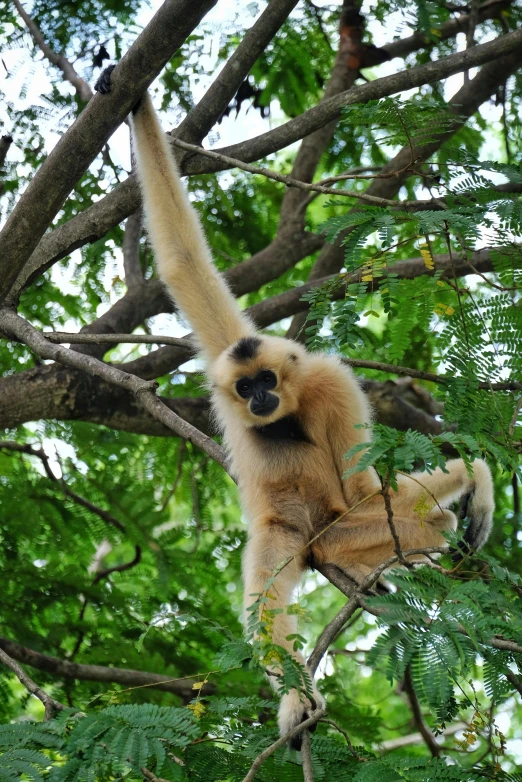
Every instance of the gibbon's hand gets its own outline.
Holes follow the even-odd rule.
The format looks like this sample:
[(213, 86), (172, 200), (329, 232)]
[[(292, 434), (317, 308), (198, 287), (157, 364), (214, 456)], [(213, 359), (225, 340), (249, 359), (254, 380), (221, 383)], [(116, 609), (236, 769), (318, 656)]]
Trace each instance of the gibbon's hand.
[(112, 72), (116, 66), (114, 65), (108, 65), (102, 72), (99, 77), (94, 86), (94, 90), (99, 93), (103, 95), (110, 93), (111, 89), (111, 76)]
[[(100, 75), (94, 86), (95, 91), (103, 95), (109, 94), (111, 91), (111, 75), (116, 66), (117, 65), (108, 65)], [(135, 115), (141, 104), (142, 99), (140, 98), (132, 109), (132, 114)]]

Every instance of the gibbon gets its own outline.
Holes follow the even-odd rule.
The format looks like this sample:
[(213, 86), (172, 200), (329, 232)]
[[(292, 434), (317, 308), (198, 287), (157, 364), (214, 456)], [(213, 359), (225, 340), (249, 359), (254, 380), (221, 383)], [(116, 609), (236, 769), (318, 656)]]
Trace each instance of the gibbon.
[[(243, 558), (244, 606), (249, 608), (279, 565), (289, 556), (294, 559), (278, 573), (269, 591), (269, 608), (284, 609), (274, 615), (272, 639), (305, 665), (304, 658), (288, 637), (296, 633), (296, 618), (285, 611), (308, 563), (334, 563), (358, 581), (395, 552), (382, 496), (374, 496), (383, 489), (374, 469), (342, 477), (348, 466), (343, 457), (352, 446), (370, 439), (368, 430), (354, 427), (371, 422), (370, 406), (352, 371), (335, 356), (308, 352), (303, 346), (288, 339), (260, 334), (239, 307), (213, 262), (198, 216), (182, 186), (176, 164), (147, 93), (133, 112), (133, 137), (146, 219), (159, 274), (192, 327), (206, 365), (215, 416), (229, 453), (231, 470), (239, 485), (243, 510), (248, 520), (248, 540)], [(447, 506), (469, 495), (466, 543), (476, 550), (488, 539), (494, 510), (492, 478), (486, 462), (476, 459), (471, 478), (461, 458), (447, 461), (447, 471), (398, 476), (398, 492), (390, 491), (394, 523), (403, 549), (445, 545), (443, 531), (456, 529), (458, 519)], [(281, 696), (278, 723), (282, 735), (302, 722), (313, 705), (323, 705), (323, 698), (314, 686), (314, 704), (296, 689)], [(427, 504), (431, 510), (421, 518), (415, 508)], [(371, 494), (353, 513), (346, 512)]]

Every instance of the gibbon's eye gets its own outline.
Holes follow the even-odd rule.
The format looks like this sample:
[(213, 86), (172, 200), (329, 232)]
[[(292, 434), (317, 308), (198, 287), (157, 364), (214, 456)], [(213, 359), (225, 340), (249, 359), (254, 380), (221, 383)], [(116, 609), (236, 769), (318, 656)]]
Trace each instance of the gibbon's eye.
[(241, 378), (236, 384), (236, 389), (238, 394), (243, 398), (248, 398), (252, 393), (252, 381), (248, 378)]
[(260, 372), (256, 378), (256, 382), (262, 384), (265, 389), (272, 389), (276, 387), (277, 383), (277, 379), (274, 373), (268, 369), (264, 371)]

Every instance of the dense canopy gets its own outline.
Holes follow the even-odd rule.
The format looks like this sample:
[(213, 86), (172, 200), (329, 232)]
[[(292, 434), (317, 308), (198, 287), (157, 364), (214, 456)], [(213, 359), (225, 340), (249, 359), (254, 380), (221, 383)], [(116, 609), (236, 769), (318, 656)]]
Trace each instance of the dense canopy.
[[(0, 0), (0, 216), (0, 757), (0, 782), (137, 780), (397, 782), (401, 780), (521, 780), (522, 748), (522, 528), (519, 457), (522, 438), (522, 147), (522, 8), (512, 0), (338, 2), (279, 0), (243, 3), (232, 0), (31, 0)], [(398, 471), (429, 470), (455, 456), (487, 459), (495, 476), (496, 508), (493, 534), (484, 550), (456, 562), (447, 553), (419, 567), (391, 570), (384, 588), (375, 573), (361, 589), (332, 568), (309, 573), (290, 609), (299, 615), (298, 643), (311, 657), (328, 710), (312, 713), (301, 753), (277, 741), (276, 700), (264, 674), (268, 658), (281, 652), (269, 643), (244, 637), (241, 622), (241, 553), (247, 530), (224, 451), (209, 419), (208, 389), (185, 324), (158, 279), (141, 209), (126, 116), (149, 86), (220, 270), (259, 328), (341, 356), (354, 367), (375, 409), (375, 433), (359, 465), (373, 465), (391, 484)], [(118, 62), (110, 95), (94, 95), (93, 85), (106, 64)], [(281, 657), (283, 689), (303, 681), (303, 672)]]

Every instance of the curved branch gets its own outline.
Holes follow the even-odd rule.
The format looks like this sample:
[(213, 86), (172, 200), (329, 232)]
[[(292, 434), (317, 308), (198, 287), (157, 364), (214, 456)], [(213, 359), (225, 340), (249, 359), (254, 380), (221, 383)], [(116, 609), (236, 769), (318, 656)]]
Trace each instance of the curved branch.
[(64, 77), (75, 89), (80, 100), (86, 103), (93, 97), (93, 93), (88, 84), (79, 76), (74, 67), (64, 55), (59, 55), (51, 49), (34, 20), (28, 15), (19, 0), (13, 0), (15, 7), (25, 23), (36, 44), (49, 62), (57, 67), (61, 70)]
[(0, 326), (32, 349), (41, 358), (53, 360), (72, 368), (79, 369), (135, 394), (141, 404), (151, 415), (184, 439), (188, 440), (199, 447), (227, 471), (227, 461), (224, 449), (213, 440), (182, 419), (166, 406), (155, 394), (156, 384), (150, 381), (146, 381), (108, 365), (90, 356), (68, 349), (52, 345), (24, 319), (9, 310), (3, 309), (0, 313)]
[[(46, 655), (23, 646), (7, 638), (0, 637), (0, 650), (18, 661), (56, 677), (89, 681), (120, 684), (129, 687), (150, 687), (177, 695), (186, 700), (190, 700), (194, 694), (192, 677), (170, 678), (166, 675), (131, 669), (76, 663)], [(203, 692), (209, 694), (215, 690), (212, 684), (204, 684)]]
[(67, 707), (55, 700), (50, 696), (41, 688), (28, 676), (20, 665), (9, 655), (4, 651), (0, 641), (0, 660), (9, 668), (13, 671), (21, 683), (27, 690), (30, 693), (39, 699), (43, 703), (45, 710), (44, 720), (48, 720), (52, 719), (57, 711), (65, 710)]
[[(248, 141), (220, 149), (220, 153), (248, 163), (269, 155), (308, 135), (339, 117), (342, 107), (376, 99), (441, 79), (517, 50), (522, 42), (522, 29), (493, 41), (453, 55), (353, 88), (329, 99), (283, 125)], [(140, 199), (136, 178), (132, 175), (118, 188), (64, 225), (58, 227), (42, 240), (39, 247), (28, 262), (28, 267), (14, 287), (9, 301), (14, 300), (28, 282), (51, 265), (85, 243), (96, 241), (138, 208)], [(185, 174), (198, 174), (221, 170), (223, 166), (218, 164), (210, 165), (204, 155), (195, 154), (186, 160), (181, 170)], [(5, 249), (0, 233), (0, 252)], [(0, 283), (0, 296), (3, 289)]]
[(62, 137), (33, 178), (12, 212), (0, 234), (0, 300), (4, 298), (47, 228), (55, 217), (74, 186), (110, 137), (172, 55), (182, 44), (216, 0), (166, 0), (115, 69), (112, 78), (112, 92), (107, 96), (95, 95), (72, 126)]

